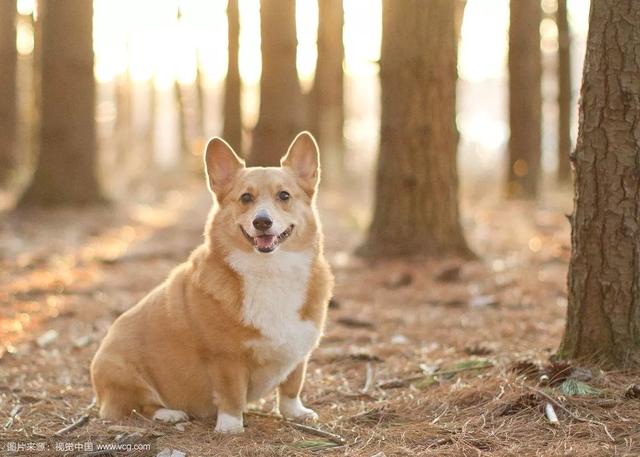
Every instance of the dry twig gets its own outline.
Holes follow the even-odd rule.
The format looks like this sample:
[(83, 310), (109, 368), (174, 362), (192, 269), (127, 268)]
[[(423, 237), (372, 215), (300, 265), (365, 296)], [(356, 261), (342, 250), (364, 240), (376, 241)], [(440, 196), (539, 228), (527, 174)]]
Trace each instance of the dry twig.
[(398, 379), (386, 381), (379, 383), (377, 387), (385, 389), (399, 387), (403, 387), (413, 382), (429, 378), (440, 376), (446, 376), (463, 372), (490, 368), (494, 366), (492, 362), (484, 365), (464, 367), (443, 371), (438, 371), (431, 374), (424, 374)]
[(300, 430), (318, 436), (325, 438), (339, 445), (346, 445), (347, 441), (339, 435), (322, 430), (318, 428), (288, 420), (274, 414), (265, 413), (260, 411), (248, 411), (246, 414), (275, 419)]
[(540, 395), (554, 404), (565, 412), (573, 419), (580, 422), (588, 423), (598, 425), (602, 427), (609, 438), (613, 443), (615, 440), (609, 431), (606, 425), (602, 422), (580, 417), (573, 413), (564, 406), (558, 401), (549, 395), (542, 391), (533, 387), (528, 387), (529, 389), (536, 393)]
[(71, 431), (72, 431), (88, 423), (89, 421), (89, 416), (85, 414), (86, 415), (83, 415), (77, 420), (72, 423), (68, 426), (63, 428), (54, 433), (54, 436), (59, 436)]

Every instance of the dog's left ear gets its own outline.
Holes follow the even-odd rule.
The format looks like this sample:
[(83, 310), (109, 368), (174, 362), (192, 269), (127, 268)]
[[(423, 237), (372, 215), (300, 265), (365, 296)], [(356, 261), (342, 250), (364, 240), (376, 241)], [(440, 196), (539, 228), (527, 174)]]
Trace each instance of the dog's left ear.
[(205, 167), (209, 188), (216, 196), (219, 202), (221, 201), (228, 190), (235, 176), (239, 170), (245, 167), (245, 162), (237, 156), (229, 144), (220, 138), (214, 137), (208, 142), (205, 152)]
[(291, 144), (286, 154), (282, 157), (280, 162), (282, 167), (287, 167), (293, 170), (302, 188), (310, 195), (314, 194), (318, 184), (320, 175), (319, 153), (318, 146), (313, 136), (308, 131), (303, 131), (297, 135)]

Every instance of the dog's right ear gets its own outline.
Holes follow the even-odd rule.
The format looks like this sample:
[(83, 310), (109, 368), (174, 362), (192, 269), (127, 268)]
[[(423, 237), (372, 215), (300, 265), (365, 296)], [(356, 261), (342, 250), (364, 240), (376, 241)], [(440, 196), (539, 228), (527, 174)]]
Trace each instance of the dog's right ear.
[(209, 188), (217, 197), (220, 202), (226, 192), (230, 189), (230, 185), (238, 171), (245, 167), (245, 162), (239, 158), (228, 143), (219, 137), (214, 137), (208, 143), (205, 152), (205, 167)]

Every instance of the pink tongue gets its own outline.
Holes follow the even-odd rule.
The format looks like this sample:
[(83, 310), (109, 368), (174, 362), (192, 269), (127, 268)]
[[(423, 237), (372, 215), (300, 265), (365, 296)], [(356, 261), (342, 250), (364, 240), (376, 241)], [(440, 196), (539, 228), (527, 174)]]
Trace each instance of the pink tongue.
[(263, 236), (259, 236), (255, 237), (255, 243), (258, 248), (268, 248), (272, 246), (275, 240), (275, 235), (261, 235)]

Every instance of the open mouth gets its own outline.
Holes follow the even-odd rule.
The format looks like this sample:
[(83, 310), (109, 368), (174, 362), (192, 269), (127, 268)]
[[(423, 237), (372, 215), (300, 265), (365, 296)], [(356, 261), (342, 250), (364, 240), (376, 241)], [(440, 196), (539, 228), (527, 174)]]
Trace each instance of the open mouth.
[(263, 253), (268, 253), (273, 251), (284, 241), (290, 236), (295, 226), (292, 224), (285, 230), (278, 235), (268, 234), (263, 234), (252, 237), (240, 226), (241, 231), (247, 240), (252, 244), (254, 248)]

